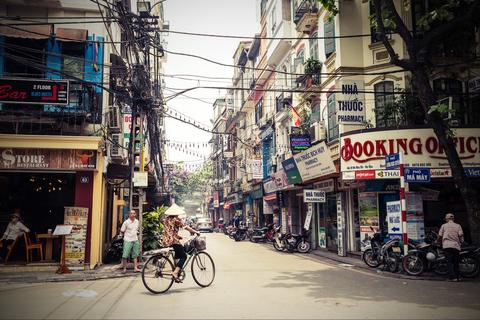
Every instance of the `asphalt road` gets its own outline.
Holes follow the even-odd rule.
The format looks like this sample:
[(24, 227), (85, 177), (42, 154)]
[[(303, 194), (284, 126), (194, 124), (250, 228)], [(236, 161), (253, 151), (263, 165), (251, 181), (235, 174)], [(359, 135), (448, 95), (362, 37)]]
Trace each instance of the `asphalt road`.
[(95, 319), (99, 318), (132, 319), (164, 318), (168, 319), (257, 318), (267, 319), (324, 318), (423, 318), (476, 318), (480, 318), (480, 285), (478, 281), (457, 283), (438, 281), (406, 280), (386, 277), (365, 271), (320, 261), (311, 255), (279, 253), (269, 246), (250, 243), (246, 241), (237, 243), (222, 234), (207, 234), (207, 250), (215, 260), (217, 271), (214, 283), (209, 288), (199, 288), (188, 273), (184, 283), (174, 285), (168, 293), (160, 295), (150, 294), (144, 287), (139, 277), (80, 282), (2, 285), (0, 289), (0, 319), (27, 318), (69, 319), (74, 318)]

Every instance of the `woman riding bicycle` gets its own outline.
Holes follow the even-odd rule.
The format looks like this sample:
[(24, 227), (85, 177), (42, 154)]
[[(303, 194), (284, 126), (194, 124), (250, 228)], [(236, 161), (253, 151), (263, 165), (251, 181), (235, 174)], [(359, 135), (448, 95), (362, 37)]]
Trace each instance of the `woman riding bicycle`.
[(175, 254), (175, 259), (179, 259), (178, 263), (175, 269), (172, 274), (173, 279), (177, 282), (179, 282), (179, 274), (187, 258), (186, 252), (183, 246), (180, 242), (182, 238), (178, 233), (180, 228), (184, 228), (192, 234), (200, 234), (199, 232), (184, 224), (180, 218), (178, 217), (179, 213), (174, 211), (169, 212), (165, 212), (166, 217), (163, 222), (164, 226), (164, 230), (161, 242), (162, 247), (173, 247)]

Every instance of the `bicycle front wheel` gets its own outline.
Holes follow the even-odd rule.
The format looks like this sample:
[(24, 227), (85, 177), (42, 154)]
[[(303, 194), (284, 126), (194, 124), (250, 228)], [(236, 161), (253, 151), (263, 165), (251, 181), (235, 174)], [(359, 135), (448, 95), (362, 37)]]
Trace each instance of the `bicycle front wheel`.
[(198, 252), (194, 257), (191, 266), (191, 270), (194, 281), (201, 287), (208, 287), (213, 281), (215, 277), (215, 266), (213, 260), (209, 254), (205, 252)]
[(157, 294), (163, 293), (169, 290), (173, 283), (172, 274), (174, 270), (174, 266), (172, 262), (168, 258), (161, 256), (151, 256), (144, 265), (142, 271), (142, 281), (145, 287), (152, 293)]

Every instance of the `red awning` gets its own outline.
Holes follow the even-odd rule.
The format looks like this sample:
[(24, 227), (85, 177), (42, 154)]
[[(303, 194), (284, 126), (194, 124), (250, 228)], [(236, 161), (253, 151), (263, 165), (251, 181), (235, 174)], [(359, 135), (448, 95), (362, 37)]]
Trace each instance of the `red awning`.
[(87, 39), (87, 35), (88, 31), (84, 29), (61, 28), (58, 28), (55, 33), (56, 33), (56, 36), (59, 41), (74, 41), (83, 42)]
[(267, 201), (272, 201), (277, 199), (277, 197), (276, 193), (270, 193), (272, 194), (268, 194), (263, 197), (264, 200)]
[(225, 202), (223, 206), (224, 209), (230, 209), (230, 203), (229, 202)]

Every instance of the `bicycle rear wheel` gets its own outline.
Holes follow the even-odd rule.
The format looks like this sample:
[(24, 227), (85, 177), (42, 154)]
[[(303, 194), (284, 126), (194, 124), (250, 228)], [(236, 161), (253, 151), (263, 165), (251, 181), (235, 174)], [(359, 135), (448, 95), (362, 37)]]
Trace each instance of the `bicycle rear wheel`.
[(172, 262), (168, 258), (161, 256), (151, 256), (144, 265), (142, 271), (142, 281), (145, 287), (152, 293), (157, 294), (163, 293), (169, 290), (173, 283), (172, 274), (174, 270), (174, 266)]
[(194, 257), (191, 266), (191, 270), (194, 281), (201, 287), (208, 287), (213, 281), (215, 277), (215, 266), (213, 260), (209, 254), (205, 252), (198, 252)]

